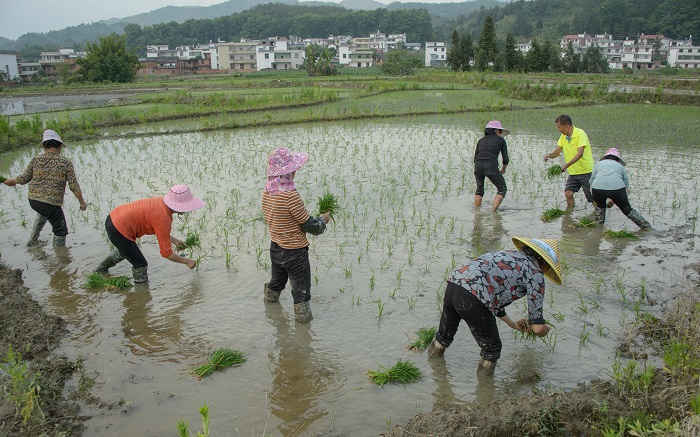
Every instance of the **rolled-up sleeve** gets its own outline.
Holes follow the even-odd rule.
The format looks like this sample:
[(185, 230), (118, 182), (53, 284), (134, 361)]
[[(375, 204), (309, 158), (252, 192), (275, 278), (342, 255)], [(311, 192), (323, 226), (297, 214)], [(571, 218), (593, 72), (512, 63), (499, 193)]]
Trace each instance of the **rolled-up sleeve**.
[(326, 229), (326, 225), (325, 220), (320, 217), (309, 216), (308, 220), (303, 224), (301, 226), (301, 230), (304, 232), (309, 233), (313, 235), (321, 235)]

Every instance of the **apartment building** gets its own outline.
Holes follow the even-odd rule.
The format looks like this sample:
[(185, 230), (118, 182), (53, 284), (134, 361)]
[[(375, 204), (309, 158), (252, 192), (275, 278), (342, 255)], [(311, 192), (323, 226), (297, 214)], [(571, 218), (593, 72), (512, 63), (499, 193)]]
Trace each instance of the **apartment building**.
[(243, 40), (240, 42), (227, 42), (217, 44), (218, 58), (219, 62), (218, 67), (220, 69), (243, 73), (248, 72), (257, 71), (257, 48), (260, 43), (256, 40)]
[(431, 66), (444, 66), (446, 63), (446, 55), (447, 55), (445, 42), (425, 42), (425, 62), (424, 64), (426, 67)]

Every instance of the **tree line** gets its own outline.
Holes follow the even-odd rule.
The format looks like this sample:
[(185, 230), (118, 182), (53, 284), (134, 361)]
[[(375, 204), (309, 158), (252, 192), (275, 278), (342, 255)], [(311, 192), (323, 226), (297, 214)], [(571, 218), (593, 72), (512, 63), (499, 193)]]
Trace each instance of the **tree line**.
[(516, 38), (510, 31), (502, 42), (496, 35), (494, 19), (487, 16), (478, 39), (475, 43), (469, 34), (460, 35), (457, 29), (453, 31), (451, 37), (451, 48), (448, 52), (446, 62), (455, 71), (468, 71), (474, 69), (478, 71), (533, 72), (565, 72), (574, 73), (578, 72), (601, 73), (607, 72), (609, 67), (605, 55), (596, 47), (589, 48), (581, 59), (570, 43), (563, 53), (558, 45), (553, 44), (548, 40), (544, 40), (541, 44), (536, 38), (532, 40), (532, 47), (526, 54), (516, 49)]

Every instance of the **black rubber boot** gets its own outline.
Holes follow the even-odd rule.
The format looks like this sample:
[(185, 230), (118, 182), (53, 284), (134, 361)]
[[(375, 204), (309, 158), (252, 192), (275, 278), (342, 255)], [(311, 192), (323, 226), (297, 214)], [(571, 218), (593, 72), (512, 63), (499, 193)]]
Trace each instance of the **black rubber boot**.
[(637, 210), (633, 209), (628, 213), (627, 217), (631, 220), (638, 226), (642, 229), (652, 229), (651, 225)]
[(125, 259), (119, 252), (115, 250), (102, 261), (95, 270), (94, 272), (104, 274), (108, 272), (109, 268), (113, 267), (120, 262)]
[(307, 323), (314, 319), (310, 307), (310, 301), (306, 301), (294, 305), (295, 318), (296, 322), (301, 323)]
[(434, 337), (428, 349), (428, 353), (429, 357), (442, 357), (444, 354), (446, 347), (439, 343), (435, 337)]
[(599, 225), (603, 225), (605, 222), (606, 212), (606, 208), (604, 207), (599, 207), (594, 201), (593, 205), (594, 209), (594, 214), (595, 220)]
[(136, 283), (144, 283), (148, 282), (147, 266), (143, 267), (139, 267), (139, 268), (132, 267), (132, 272), (135, 284)]
[(60, 236), (54, 235), (53, 240), (53, 247), (65, 247), (66, 243), (66, 236)]
[(30, 238), (27, 244), (28, 246), (32, 246), (38, 244), (38, 239), (42, 229), (48, 220), (48, 217), (43, 216), (38, 213), (33, 224), (32, 230), (30, 236)]
[(264, 286), (264, 302), (269, 303), (279, 302), (279, 296), (280, 298), (281, 291), (276, 291), (272, 290), (268, 287), (269, 283), (265, 283)]

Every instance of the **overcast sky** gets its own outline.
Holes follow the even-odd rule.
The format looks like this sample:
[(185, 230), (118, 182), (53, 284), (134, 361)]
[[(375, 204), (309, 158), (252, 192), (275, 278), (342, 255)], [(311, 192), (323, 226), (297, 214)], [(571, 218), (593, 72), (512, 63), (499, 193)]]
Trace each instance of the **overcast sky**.
[[(42, 33), (54, 30), (58, 30), (84, 23), (88, 24), (94, 22), (114, 18), (121, 18), (151, 11), (166, 6), (208, 6), (220, 3), (224, 0), (0, 0), (0, 36), (14, 40), (25, 33), (34, 32)], [(458, 2), (465, 0), (420, 0), (421, 2), (432, 3)], [(390, 0), (376, 0), (382, 3), (389, 4)], [(325, 0), (337, 2), (341, 0)]]

